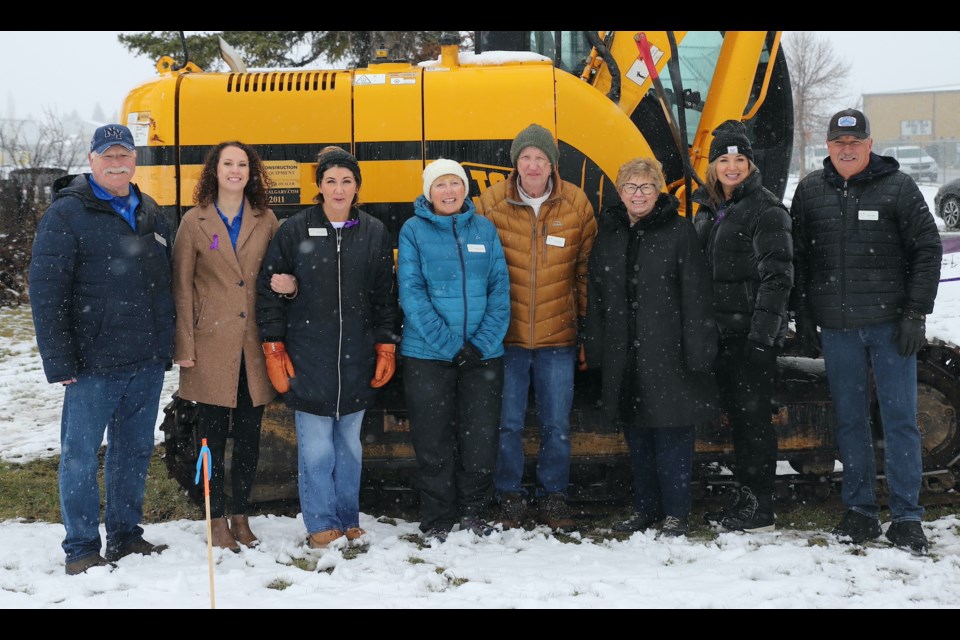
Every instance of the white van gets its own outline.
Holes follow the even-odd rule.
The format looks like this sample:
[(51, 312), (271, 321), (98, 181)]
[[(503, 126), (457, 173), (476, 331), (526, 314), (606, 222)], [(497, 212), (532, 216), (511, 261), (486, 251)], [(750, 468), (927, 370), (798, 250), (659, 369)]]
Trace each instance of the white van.
[(935, 183), (938, 178), (938, 166), (935, 160), (920, 146), (895, 146), (884, 149), (880, 155), (890, 156), (898, 160), (900, 166), (900, 170), (912, 177), (917, 181), (928, 180)]

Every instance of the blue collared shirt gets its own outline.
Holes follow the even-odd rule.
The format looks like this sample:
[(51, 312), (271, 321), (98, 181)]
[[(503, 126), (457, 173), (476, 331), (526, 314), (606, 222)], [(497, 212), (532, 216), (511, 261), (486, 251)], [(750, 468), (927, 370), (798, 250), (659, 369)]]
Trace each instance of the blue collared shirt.
[(130, 190), (128, 195), (124, 197), (116, 196), (107, 191), (95, 181), (92, 175), (88, 175), (88, 181), (94, 194), (97, 198), (110, 203), (111, 207), (128, 223), (135, 232), (137, 231), (136, 222), (136, 210), (140, 203), (140, 199), (137, 194), (135, 189), (131, 186)]
[(227, 219), (225, 215), (220, 211), (219, 207), (215, 204), (216, 209), (228, 231), (229, 237), (235, 252), (236, 252), (237, 244), (241, 227), (244, 208), (244, 203), (242, 202), (238, 213), (234, 218), (231, 224)]

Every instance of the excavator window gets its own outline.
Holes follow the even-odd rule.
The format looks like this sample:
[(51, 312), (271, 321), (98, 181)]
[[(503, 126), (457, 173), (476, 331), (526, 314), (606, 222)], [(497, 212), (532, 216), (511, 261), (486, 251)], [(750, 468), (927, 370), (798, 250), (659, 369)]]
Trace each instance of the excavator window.
[(531, 31), (529, 49), (534, 52), (539, 53), (554, 60), (555, 66), (570, 73), (578, 73), (583, 66), (586, 58), (589, 54), (591, 47), (582, 31)]
[[(685, 115), (688, 140), (693, 140), (697, 130), (703, 105), (706, 101), (723, 42), (723, 33), (718, 31), (690, 31), (678, 45), (678, 57), (684, 93), (680, 100), (699, 94), (699, 100), (692, 104), (686, 105), (687, 110)], [(669, 68), (665, 67), (661, 74), (661, 79), (665, 88), (672, 89), (672, 81)], [(677, 118), (680, 118), (677, 112), (678, 96), (672, 96), (671, 104)]]

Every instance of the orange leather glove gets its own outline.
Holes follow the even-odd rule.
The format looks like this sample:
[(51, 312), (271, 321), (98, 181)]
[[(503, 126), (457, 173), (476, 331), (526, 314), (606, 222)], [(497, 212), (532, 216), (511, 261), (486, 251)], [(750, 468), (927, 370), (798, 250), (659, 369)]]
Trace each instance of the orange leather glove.
[(264, 342), (262, 346), (265, 357), (268, 376), (274, 388), (281, 394), (288, 392), (290, 389), (289, 378), (294, 377), (295, 373), (292, 363), (287, 353), (283, 342)]
[(379, 388), (387, 384), (392, 377), (395, 371), (395, 354), (396, 346), (391, 343), (378, 343), (374, 345), (377, 352), (377, 358), (376, 369), (374, 379), (370, 382), (372, 388)]

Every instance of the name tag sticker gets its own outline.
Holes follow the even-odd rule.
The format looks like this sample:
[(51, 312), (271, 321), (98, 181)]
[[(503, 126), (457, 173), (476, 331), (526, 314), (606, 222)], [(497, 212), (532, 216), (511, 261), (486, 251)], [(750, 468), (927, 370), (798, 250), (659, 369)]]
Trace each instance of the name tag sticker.
[(879, 221), (879, 211), (875, 210), (860, 210), (858, 216), (859, 220), (875, 221)]
[(565, 238), (551, 235), (548, 235), (546, 239), (546, 244), (552, 246), (561, 247), (565, 246)]
[(468, 242), (467, 247), (468, 252), (475, 253), (485, 253), (485, 246), (481, 244), (469, 244)]
[(326, 237), (328, 234), (328, 230), (324, 227), (319, 228), (308, 228), (308, 236), (317, 236)]
[(161, 235), (159, 233), (155, 232), (154, 234), (156, 241), (165, 247), (167, 246), (167, 242), (165, 238)]

